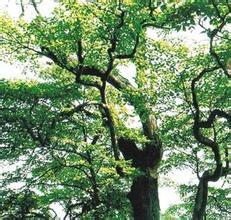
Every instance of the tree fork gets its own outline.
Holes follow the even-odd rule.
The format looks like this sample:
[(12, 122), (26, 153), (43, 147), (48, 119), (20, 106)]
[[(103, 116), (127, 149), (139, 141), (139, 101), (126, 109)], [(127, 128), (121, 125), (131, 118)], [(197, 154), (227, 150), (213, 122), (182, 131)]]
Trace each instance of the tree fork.
[(128, 193), (128, 197), (131, 203), (133, 210), (133, 214), (134, 220), (160, 220), (160, 209), (158, 191), (158, 182), (157, 171), (160, 161), (162, 157), (162, 149), (161, 142), (157, 139), (155, 135), (151, 141), (147, 143), (143, 150), (138, 149), (134, 141), (127, 138), (120, 137), (118, 140), (118, 144), (119, 148), (123, 155), (126, 160), (132, 160), (132, 166), (141, 169), (142, 174), (134, 179), (131, 188), (130, 192)]

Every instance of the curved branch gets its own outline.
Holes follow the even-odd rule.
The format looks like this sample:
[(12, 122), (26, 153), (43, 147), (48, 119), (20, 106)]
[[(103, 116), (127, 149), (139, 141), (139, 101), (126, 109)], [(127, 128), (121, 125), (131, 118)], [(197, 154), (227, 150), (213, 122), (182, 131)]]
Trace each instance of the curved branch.
[(218, 109), (214, 109), (210, 114), (207, 120), (205, 121), (201, 121), (199, 122), (199, 126), (202, 128), (211, 128), (216, 118), (217, 117), (221, 118), (225, 118), (228, 122), (230, 125), (231, 127), (231, 114), (229, 114), (222, 110)]
[(139, 42), (139, 35), (137, 35), (135, 40), (135, 44), (132, 50), (129, 54), (121, 54), (115, 55), (115, 58), (118, 59), (129, 59), (134, 58), (135, 54), (136, 53)]
[(38, 9), (37, 4), (35, 1), (36, 0), (31, 0), (32, 5), (35, 10), (35, 12), (39, 15), (41, 15)]
[[(210, 46), (209, 51), (211, 55), (214, 59), (218, 65), (223, 71), (225, 75), (229, 78), (231, 78), (231, 76), (228, 72), (227, 68), (226, 68), (224, 63), (221, 60), (215, 50), (213, 46), (214, 39), (221, 30), (223, 29), (227, 22), (226, 17), (227, 19), (227, 17), (230, 13), (230, 11), (223, 16), (223, 18), (219, 13), (220, 17), (221, 21), (222, 21), (220, 25), (212, 31), (209, 33), (210, 37)], [(217, 14), (219, 12), (218, 10)]]

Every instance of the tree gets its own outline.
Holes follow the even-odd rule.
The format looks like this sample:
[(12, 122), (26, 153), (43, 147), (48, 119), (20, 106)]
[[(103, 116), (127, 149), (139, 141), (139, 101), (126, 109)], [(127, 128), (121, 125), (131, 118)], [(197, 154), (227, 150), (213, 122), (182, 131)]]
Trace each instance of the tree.
[[(42, 205), (46, 207), (53, 203), (60, 203), (66, 212), (66, 216), (94, 216), (97, 220), (105, 211), (108, 216), (115, 215), (116, 210), (120, 209), (120, 216), (123, 216), (123, 210), (126, 210), (126, 200), (122, 199), (127, 190), (130, 181), (128, 176), (125, 183), (119, 178), (114, 168), (117, 163), (110, 155), (107, 131), (102, 125), (101, 113), (97, 102), (87, 102), (83, 96), (90, 97), (91, 92), (84, 95), (78, 92), (79, 88), (72, 84), (59, 85), (50, 83), (40, 84), (34, 82), (26, 83), (14, 83), (2, 82), (1, 89), (4, 95), (2, 99), (2, 115), (4, 119), (2, 123), (4, 143), (1, 154), (1, 159), (7, 159), (8, 162), (12, 161), (17, 167), (14, 174), (6, 172), (3, 186), (16, 182), (23, 182), (24, 184), (20, 190), (21, 191), (28, 188), (34, 188), (40, 191), (39, 199)], [(74, 107), (69, 106), (74, 102), (84, 102)], [(129, 167), (125, 170), (128, 175), (134, 173)], [(126, 163), (121, 160), (121, 166), (126, 167)], [(116, 195), (115, 199), (111, 195)], [(114, 210), (110, 210), (112, 206)]]
[(39, 219), (50, 219), (48, 218), (52, 216), (49, 213), (49, 208), (47, 207), (39, 207), (38, 200), (36, 197), (35, 193), (32, 192), (28, 190), (26, 190), (23, 192), (18, 194), (13, 191), (8, 190), (10, 191), (3, 191), (0, 193), (4, 196), (1, 199), (1, 204), (0, 208), (1, 212), (1, 216), (5, 219), (22, 219), (29, 218), (34, 219), (32, 218)]
[[(61, 191), (63, 196), (67, 191), (70, 196), (58, 199), (64, 206), (68, 216), (89, 215), (99, 219), (108, 214), (111, 207), (115, 209), (113, 215), (115, 217), (121, 214), (121, 209), (128, 213), (129, 208), (126, 198), (122, 196), (126, 191), (118, 187), (122, 183), (126, 190), (132, 178), (132, 183), (128, 196), (133, 212), (134, 219), (160, 219), (158, 191), (158, 175), (163, 153), (163, 142), (172, 154), (171, 145), (178, 149), (182, 149), (182, 144), (176, 141), (188, 136), (187, 144), (199, 142), (194, 151), (199, 184), (195, 199), (193, 219), (202, 219), (205, 214), (208, 191), (208, 182), (217, 180), (222, 176), (226, 176), (230, 171), (226, 147), (227, 141), (225, 136), (218, 137), (218, 132), (227, 122), (219, 121), (215, 124), (215, 117), (225, 118), (230, 124), (230, 113), (226, 111), (227, 105), (223, 100), (229, 96), (225, 93), (220, 100), (208, 104), (208, 94), (210, 86), (215, 82), (228, 86), (229, 73), (227, 67), (230, 50), (229, 37), (225, 27), (230, 21), (230, 4), (226, 1), (206, 3), (189, 2), (181, 3), (174, 1), (168, 3), (147, 1), (120, 3), (79, 3), (62, 0), (50, 18), (38, 16), (30, 22), (20, 20), (15, 22), (5, 16), (1, 17), (1, 42), (5, 60), (9, 57), (23, 62), (28, 61), (40, 70), (40, 75), (46, 79), (45, 84), (31, 85), (2, 83), (2, 90), (6, 96), (2, 98), (3, 107), (4, 141), (2, 159), (14, 162), (29, 154), (24, 165), (28, 167), (32, 177), (26, 178), (29, 185), (60, 184), (65, 188), (56, 187), (54, 195)], [(174, 43), (149, 39), (146, 33), (148, 28), (159, 29), (167, 32), (184, 30), (194, 27), (197, 21), (204, 28), (210, 40), (208, 52), (191, 55), (184, 46), (174, 46)], [(210, 164), (205, 164), (206, 170), (200, 177), (196, 153), (204, 145), (208, 147), (213, 153), (207, 152)], [(120, 74), (118, 67), (125, 64), (136, 65), (135, 85)], [(129, 128), (127, 121), (132, 114), (139, 118), (139, 128)], [(115, 207), (119, 203), (111, 199), (111, 185), (116, 192), (124, 207)], [(173, 118), (173, 109), (178, 112), (183, 110), (183, 117)], [(5, 180), (13, 180), (17, 177), (22, 178), (22, 172), (17, 170), (16, 177), (9, 177)], [(175, 104), (177, 97), (185, 101), (180, 107)], [(211, 22), (209, 28), (204, 27), (202, 21), (207, 19)], [(190, 163), (193, 159), (187, 156), (179, 161)], [(222, 92), (215, 87), (214, 95), (216, 99)], [(170, 158), (164, 163), (177, 167)], [(44, 67), (44, 57), (52, 61)], [(204, 82), (200, 89), (196, 86), (203, 78)], [(174, 108), (164, 114), (161, 110)], [(175, 128), (174, 120), (181, 125)], [(41, 166), (37, 165), (34, 161), (41, 161)], [(205, 101), (199, 104), (198, 97)], [(157, 119), (161, 122), (158, 130)], [(194, 140), (189, 130), (193, 130)], [(220, 145), (225, 149), (219, 152)], [(86, 182), (81, 178), (86, 175)], [(128, 106), (133, 109), (125, 111)], [(211, 76), (206, 73), (217, 73)], [(221, 43), (217, 47), (215, 41)], [(227, 165), (223, 167), (223, 159)], [(129, 162), (133, 169), (128, 168)], [(220, 158), (225, 153), (225, 159)], [(73, 187), (79, 189), (73, 192)], [(179, 90), (178, 85), (184, 86)], [(202, 104), (204, 108), (202, 117)], [(188, 98), (191, 92), (192, 98)], [(174, 138), (170, 137), (174, 133)]]

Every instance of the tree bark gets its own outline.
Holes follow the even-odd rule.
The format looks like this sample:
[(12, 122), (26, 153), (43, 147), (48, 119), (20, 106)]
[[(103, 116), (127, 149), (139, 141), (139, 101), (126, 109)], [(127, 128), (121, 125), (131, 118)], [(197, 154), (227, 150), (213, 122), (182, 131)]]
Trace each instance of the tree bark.
[(126, 160), (132, 160), (132, 166), (137, 168), (141, 170), (142, 174), (135, 178), (131, 187), (128, 197), (131, 203), (133, 210), (133, 214), (134, 220), (160, 220), (160, 210), (158, 192), (158, 178), (157, 172), (162, 155), (162, 145), (158, 137), (153, 134), (153, 140), (148, 143), (144, 146), (142, 150), (137, 147), (134, 141), (126, 138), (122, 137), (118, 139), (118, 144), (119, 148), (123, 155)]
[(129, 192), (128, 197), (131, 203), (133, 208), (133, 212), (134, 220), (159, 220), (160, 218), (160, 210), (158, 192), (158, 180), (150, 176), (143, 175), (138, 177), (133, 181), (133, 182), (130, 193)]
[(208, 192), (208, 181), (202, 177), (200, 180), (199, 184), (197, 188), (197, 190), (195, 202), (193, 211), (193, 215), (192, 219), (195, 220), (203, 220), (203, 218), (205, 214), (207, 202)]

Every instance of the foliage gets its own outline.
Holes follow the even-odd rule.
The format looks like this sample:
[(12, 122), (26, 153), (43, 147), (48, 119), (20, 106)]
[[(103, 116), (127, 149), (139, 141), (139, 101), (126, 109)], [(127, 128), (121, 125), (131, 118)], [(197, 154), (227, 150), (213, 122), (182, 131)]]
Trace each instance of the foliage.
[(0, 208), (1, 212), (1, 216), (5, 219), (22, 219), (26, 218), (35, 219), (50, 219), (48, 218), (52, 216), (49, 213), (49, 208), (44, 206), (40, 206), (39, 199), (34, 192), (27, 190), (17, 193), (15, 191), (9, 190), (1, 191), (1, 192), (1, 204)]

